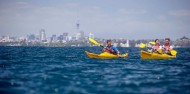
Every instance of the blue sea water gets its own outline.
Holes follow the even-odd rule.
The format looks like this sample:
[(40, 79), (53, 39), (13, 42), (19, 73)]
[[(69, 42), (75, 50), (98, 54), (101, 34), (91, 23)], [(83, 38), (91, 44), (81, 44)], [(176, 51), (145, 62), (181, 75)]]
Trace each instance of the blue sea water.
[(178, 52), (177, 58), (168, 60), (140, 60), (140, 48), (118, 48), (122, 53), (127, 52), (129, 53), (129, 57), (125, 59), (92, 59), (88, 58), (84, 51), (88, 51), (96, 53), (100, 53), (102, 48), (96, 47), (0, 47), (0, 94), (117, 94), (146, 93), (153, 93), (158, 94), (162, 93), (169, 94), (190, 94), (190, 48), (180, 48), (176, 49)]

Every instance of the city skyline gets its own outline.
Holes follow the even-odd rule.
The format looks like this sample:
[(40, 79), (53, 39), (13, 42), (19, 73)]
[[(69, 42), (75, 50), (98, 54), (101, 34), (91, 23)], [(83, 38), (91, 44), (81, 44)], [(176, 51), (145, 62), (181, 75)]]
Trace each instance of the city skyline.
[(96, 0), (92, 1), (84, 0), (71, 0), (59, 0), (51, 1), (53, 0), (40, 1), (18, 0), (9, 0), (5, 1), (0, 1), (0, 32), (1, 32), (0, 36), (4, 35), (17, 36), (24, 36), (28, 34), (34, 34), (39, 33), (40, 29), (46, 29), (46, 35), (50, 36), (54, 34), (60, 35), (64, 32), (68, 32), (72, 37), (78, 30), (76, 25), (80, 23), (80, 29), (87, 34), (92, 33), (99, 38), (115, 39), (113, 38), (142, 39), (153, 39), (157, 38), (162, 39), (168, 37), (174, 40), (184, 36), (190, 37), (190, 27), (188, 26), (190, 23), (190, 11), (189, 0), (166, 0), (168, 1), (160, 0), (116, 0), (118, 1), (112, 0), (106, 1)]
[[(50, 37), (48, 37), (47, 38), (45, 29), (40, 29), (39, 32), (39, 34), (26, 34), (28, 35), (24, 37), (8, 36), (0, 36), (0, 46), (40, 46), (57, 47), (69, 46), (80, 47), (95, 46), (91, 44), (90, 43), (88, 39), (89, 38), (94, 38), (100, 42), (102, 44), (100, 45), (105, 45), (107, 39), (95, 38), (93, 34), (91, 33), (90, 32), (87, 36), (83, 31), (78, 31), (75, 36), (69, 36), (69, 33), (65, 32), (59, 35), (54, 34)], [(120, 39), (112, 39), (113, 43), (113, 45), (121, 47), (140, 47), (138, 46), (142, 43), (149, 43), (150, 41), (154, 41), (154, 39), (149, 39), (133, 40), (122, 38), (118, 38)], [(184, 36), (176, 40), (171, 40), (171, 44), (176, 47), (189, 47), (190, 45), (190, 39), (187, 37)], [(160, 39), (161, 44), (163, 44), (164, 40), (165, 39)], [(77, 24), (77, 30), (79, 30), (79, 24)]]

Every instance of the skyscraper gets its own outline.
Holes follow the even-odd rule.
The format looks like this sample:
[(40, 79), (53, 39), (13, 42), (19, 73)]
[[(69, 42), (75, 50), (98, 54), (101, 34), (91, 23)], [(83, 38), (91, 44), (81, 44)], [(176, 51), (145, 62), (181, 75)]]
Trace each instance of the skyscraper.
[(83, 40), (85, 39), (84, 31), (80, 31), (79, 34), (80, 32), (80, 38), (78, 39)]
[(55, 34), (53, 36), (52, 34), (51, 41), (51, 42), (56, 43), (57, 42), (57, 38)]
[(29, 34), (31, 35), (27, 35), (27, 41), (30, 42), (31, 42), (35, 41), (36, 38), (34, 34)]
[(61, 42), (63, 41), (63, 35), (59, 35), (57, 38), (58, 41)]
[(45, 29), (41, 29), (40, 32), (40, 41), (42, 42), (46, 42), (47, 41), (45, 31)]
[(78, 31), (76, 34), (76, 40), (79, 40), (81, 35), (80, 34)]
[(66, 32), (64, 33), (63, 34), (63, 40), (67, 41), (68, 39), (68, 33)]

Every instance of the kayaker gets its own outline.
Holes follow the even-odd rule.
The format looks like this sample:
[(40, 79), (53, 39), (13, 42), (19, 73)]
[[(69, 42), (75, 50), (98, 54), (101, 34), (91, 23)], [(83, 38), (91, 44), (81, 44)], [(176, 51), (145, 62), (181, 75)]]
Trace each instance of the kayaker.
[(116, 47), (112, 45), (112, 41), (111, 40), (107, 40), (107, 46), (103, 48), (103, 50), (101, 51), (106, 52), (120, 56), (120, 52), (118, 51), (117, 47)]
[(152, 52), (158, 52), (160, 49), (160, 44), (159, 39), (155, 39), (155, 43), (152, 48)]
[(165, 43), (162, 49), (163, 53), (170, 54), (171, 56), (171, 52), (169, 52), (173, 49), (172, 48), (170, 45), (170, 39), (169, 38), (165, 38)]

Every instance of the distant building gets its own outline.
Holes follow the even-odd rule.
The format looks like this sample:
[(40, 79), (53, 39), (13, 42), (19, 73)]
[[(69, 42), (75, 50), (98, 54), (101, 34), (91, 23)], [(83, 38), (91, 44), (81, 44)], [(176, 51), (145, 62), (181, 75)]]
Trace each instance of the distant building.
[(182, 41), (190, 41), (190, 39), (184, 36), (181, 38), (179, 39)]
[(1, 41), (2, 42), (10, 42), (9, 36), (2, 36)]
[(27, 38), (25, 37), (18, 37), (18, 42), (26, 42)]
[(85, 35), (83, 31), (81, 31), (77, 33), (76, 36), (76, 40), (80, 40), (81, 41), (85, 39)]
[(51, 42), (56, 43), (57, 42), (57, 38), (55, 34), (53, 36), (52, 34), (51, 41)]
[(63, 35), (59, 35), (57, 38), (57, 39), (59, 42), (63, 42)]
[(18, 38), (14, 37), (7, 36), (3, 36), (0, 38), (0, 42), (19, 42), (20, 40)]
[(139, 47), (141, 45), (136, 43), (135, 42), (135, 47)]
[(46, 36), (45, 29), (41, 29), (40, 32), (40, 41), (42, 42), (46, 42), (47, 41)]
[(88, 37), (91, 38), (95, 39), (94, 38), (94, 34), (91, 33), (90, 32)]
[(72, 40), (72, 36), (68, 36), (68, 41), (71, 41)]
[(68, 41), (69, 37), (68, 39), (68, 33), (66, 32), (67, 33), (63, 33), (63, 39), (64, 41)]
[(40, 42), (40, 36), (41, 35), (37, 34), (35, 36), (37, 42)]
[(75, 37), (76, 39), (74, 40), (79, 40), (80, 36), (81, 36), (79, 32), (77, 32)]
[(126, 44), (127, 42), (127, 47), (130, 47), (129, 42), (129, 40), (127, 40)]
[(36, 40), (36, 36), (33, 34), (29, 34), (31, 35), (27, 35), (27, 42), (34, 42)]
[(190, 47), (190, 39), (184, 36), (185, 37), (183, 37), (179, 39), (178, 38), (175, 44), (176, 47)]
[(129, 47), (129, 40), (126, 40), (126, 43), (120, 43), (120, 46), (123, 47)]
[(72, 36), (71, 39), (72, 40), (77, 40), (76, 36)]
[(80, 38), (78, 39), (83, 40), (85, 39), (85, 36), (84, 31), (80, 31)]
[(81, 32), (77, 32), (75, 36), (76, 39), (74, 40), (84, 40), (85, 36), (83, 31), (79, 31)]

